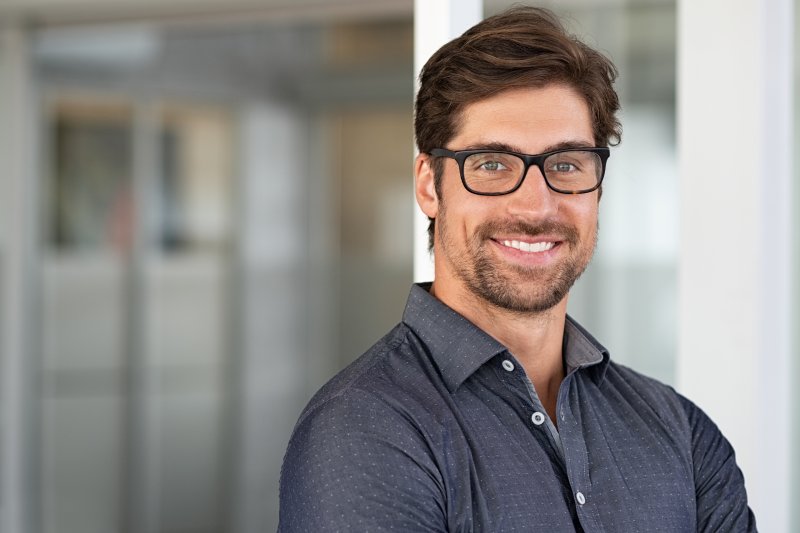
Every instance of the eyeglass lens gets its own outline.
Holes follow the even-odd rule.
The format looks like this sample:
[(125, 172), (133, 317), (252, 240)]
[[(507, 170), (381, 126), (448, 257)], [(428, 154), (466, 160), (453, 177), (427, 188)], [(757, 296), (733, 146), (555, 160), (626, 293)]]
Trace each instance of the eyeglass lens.
[[(525, 163), (518, 155), (502, 153), (483, 153), (473, 154), (466, 158), (464, 164), (464, 178), (468, 187), (474, 191), (486, 193), (501, 193), (513, 190), (524, 177)], [(547, 157), (542, 164), (546, 179), (550, 186), (563, 192), (577, 192), (591, 189), (597, 185), (602, 175), (602, 161), (597, 153), (579, 150), (571, 150), (556, 153)]]

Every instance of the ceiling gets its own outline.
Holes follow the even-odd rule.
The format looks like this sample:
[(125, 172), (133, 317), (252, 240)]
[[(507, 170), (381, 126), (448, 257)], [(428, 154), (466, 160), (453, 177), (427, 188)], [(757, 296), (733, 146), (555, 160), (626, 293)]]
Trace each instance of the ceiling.
[(99, 23), (104, 24), (113, 23), (158, 21), (163, 24), (196, 24), (200, 22), (219, 24), (264, 20), (277, 21), (314, 20), (347, 20), (401, 16), (410, 17), (413, 12), (413, 0), (0, 0), (0, 21), (20, 22), (28, 26), (39, 27)]

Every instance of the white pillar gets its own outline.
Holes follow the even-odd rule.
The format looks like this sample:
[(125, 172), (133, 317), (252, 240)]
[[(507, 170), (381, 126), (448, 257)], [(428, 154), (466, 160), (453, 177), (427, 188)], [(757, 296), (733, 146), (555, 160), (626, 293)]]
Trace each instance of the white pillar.
[[(415, 0), (414, 9), (414, 37), (415, 93), (418, 86), (418, 78), (420, 70), (431, 55), (447, 42), (458, 36), (482, 19), (483, 7), (483, 0)], [(429, 281), (433, 279), (433, 265), (428, 249), (427, 227), (428, 219), (415, 204), (414, 233), (414, 281)]]
[(681, 238), (679, 268), (679, 320), (678, 387), (716, 421), (735, 448), (760, 531), (789, 532), (790, 492), (790, 287), (792, 139), (792, 0), (708, 0), (701, 2), (686, 0), (678, 2), (678, 136), (681, 195)]
[(35, 179), (32, 167), (32, 148), (34, 137), (34, 120), (28, 32), (21, 26), (9, 25), (0, 28), (0, 159), (2, 167), (0, 174), (0, 337), (0, 377), (0, 487), (0, 533), (12, 533), (33, 530), (33, 508), (36, 486), (34, 464), (35, 458), (34, 433), (35, 393), (32, 389), (34, 369), (30, 339), (35, 228)]

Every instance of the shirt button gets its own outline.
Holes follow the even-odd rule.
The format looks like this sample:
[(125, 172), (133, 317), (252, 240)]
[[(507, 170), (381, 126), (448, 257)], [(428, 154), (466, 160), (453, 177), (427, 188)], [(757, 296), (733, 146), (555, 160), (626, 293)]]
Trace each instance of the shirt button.
[(586, 503), (586, 499), (583, 493), (579, 491), (579, 492), (576, 493), (576, 499), (578, 504), (583, 505)]
[(505, 370), (510, 372), (514, 370), (514, 364), (509, 360), (503, 360), (502, 365)]
[(538, 426), (542, 424), (545, 420), (545, 419), (544, 415), (540, 412), (534, 412), (531, 417), (532, 420), (534, 424)]

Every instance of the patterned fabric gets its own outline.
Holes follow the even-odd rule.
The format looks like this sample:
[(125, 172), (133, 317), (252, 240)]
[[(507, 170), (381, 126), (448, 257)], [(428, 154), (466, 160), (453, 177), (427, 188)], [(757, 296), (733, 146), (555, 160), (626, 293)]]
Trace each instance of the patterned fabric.
[(425, 285), (414, 285), (401, 323), (366, 353), (322, 387), (300, 416), (286, 454), (281, 476), (279, 532), (378, 531), (473, 532), (634, 532), (755, 531), (755, 520), (747, 504), (744, 481), (728, 442), (701, 409), (667, 386), (611, 361), (608, 352), (569, 316), (565, 328), (564, 358), (568, 373), (560, 387), (557, 406), (558, 428), (551, 422), (522, 367), (505, 347), (429, 294)]

